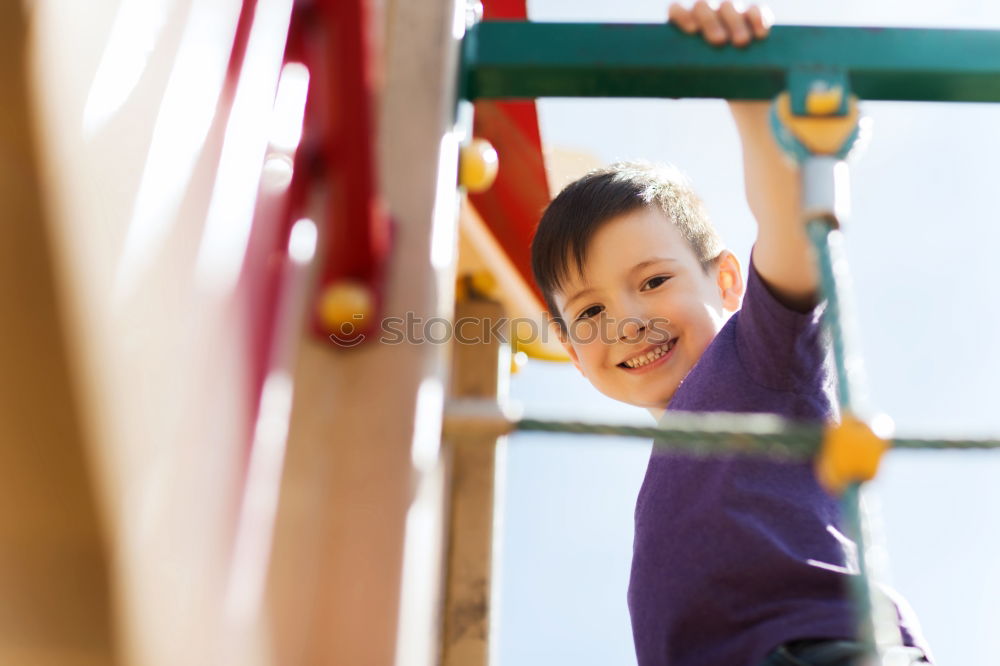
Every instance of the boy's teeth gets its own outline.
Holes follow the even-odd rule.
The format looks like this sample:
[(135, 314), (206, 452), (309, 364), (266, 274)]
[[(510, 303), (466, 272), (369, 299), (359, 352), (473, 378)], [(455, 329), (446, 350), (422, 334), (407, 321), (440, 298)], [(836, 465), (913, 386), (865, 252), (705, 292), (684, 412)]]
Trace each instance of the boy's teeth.
[(672, 344), (672, 341), (670, 341), (643, 355), (626, 361), (625, 365), (631, 368), (641, 367), (657, 359), (665, 354), (670, 348)]

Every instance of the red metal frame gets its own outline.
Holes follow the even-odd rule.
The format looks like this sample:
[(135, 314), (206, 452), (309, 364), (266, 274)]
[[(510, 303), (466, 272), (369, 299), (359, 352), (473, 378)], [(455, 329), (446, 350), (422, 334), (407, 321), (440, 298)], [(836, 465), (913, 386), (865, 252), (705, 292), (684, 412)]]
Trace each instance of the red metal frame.
[[(537, 221), (550, 199), (535, 102), (531, 100), (517, 101), (481, 101), (475, 103), (474, 136), (488, 139), (494, 146), (499, 156), (499, 171), (494, 185), (486, 192), (470, 196), (471, 202), (521, 275), (543, 304), (543, 299), (534, 282), (530, 262), (530, 243)], [(484, 7), (484, 20), (527, 19), (525, 0), (486, 0)]]
[[(320, 236), (323, 246), (318, 253), (323, 263), (316, 292), (345, 279), (366, 285), (373, 299), (373, 312), (364, 325), (347, 334), (358, 341), (374, 339), (385, 295), (384, 282), (386, 266), (391, 246), (392, 224), (379, 195), (376, 177), (374, 108), (376, 96), (375, 84), (380, 64), (371, 41), (371, 8), (368, 0), (315, 0), (296, 9), (300, 16), (308, 15), (306, 63), (310, 71), (310, 86), (302, 150), (312, 162), (313, 171), (322, 179), (325, 217)], [(318, 335), (329, 336), (313, 307), (312, 327)], [(339, 331), (339, 346), (344, 346), (344, 331)]]

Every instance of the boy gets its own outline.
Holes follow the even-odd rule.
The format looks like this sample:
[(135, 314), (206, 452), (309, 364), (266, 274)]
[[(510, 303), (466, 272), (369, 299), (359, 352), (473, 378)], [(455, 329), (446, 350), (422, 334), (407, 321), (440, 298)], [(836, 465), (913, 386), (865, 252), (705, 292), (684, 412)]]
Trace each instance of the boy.
[[(646, 164), (619, 164), (590, 174), (566, 187), (544, 212), (531, 246), (534, 274), (559, 333), (576, 367), (598, 390), (613, 398), (649, 409), (657, 420), (668, 410), (773, 413), (800, 420), (836, 420), (826, 366), (815, 255), (799, 215), (799, 181), (770, 136), (766, 104), (730, 104), (743, 143), (747, 200), (759, 226), (744, 284), (739, 259), (723, 245), (692, 190), (675, 171)], [(855, 664), (860, 653), (846, 578), (857, 569), (850, 552), (854, 545), (838, 531), (838, 505), (817, 483), (809, 463), (782, 463), (752, 458), (710, 459), (654, 452), (636, 502), (634, 551), (628, 599), (639, 666), (774, 666), (782, 664), (828, 666)], [(673, 4), (669, 18), (686, 32), (701, 32), (711, 43), (741, 45), (766, 36), (770, 22), (756, 6), (740, 13), (728, 2), (716, 9), (701, 1), (690, 10)], [(924, 647), (914, 623), (901, 614), (900, 631), (903, 644)]]

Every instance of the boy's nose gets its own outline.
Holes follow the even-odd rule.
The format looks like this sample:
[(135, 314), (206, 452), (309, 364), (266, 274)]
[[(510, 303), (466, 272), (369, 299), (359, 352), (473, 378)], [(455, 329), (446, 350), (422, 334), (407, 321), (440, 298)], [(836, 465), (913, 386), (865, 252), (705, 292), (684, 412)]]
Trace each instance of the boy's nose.
[(627, 320), (622, 324), (620, 339), (623, 341), (632, 341), (638, 338), (644, 331), (646, 327), (643, 323), (637, 320)]

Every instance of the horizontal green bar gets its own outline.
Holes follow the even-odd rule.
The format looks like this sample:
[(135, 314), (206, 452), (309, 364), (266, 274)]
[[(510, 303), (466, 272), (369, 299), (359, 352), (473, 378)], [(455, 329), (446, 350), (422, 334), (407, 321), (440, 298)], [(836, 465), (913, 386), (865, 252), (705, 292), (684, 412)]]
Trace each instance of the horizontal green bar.
[(466, 99), (556, 97), (679, 97), (746, 99), (771, 99), (784, 88), (787, 71), (793, 67), (839, 68), (848, 72), (853, 92), (863, 99), (878, 100), (1000, 102), (1000, 31), (984, 30), (776, 26), (768, 37), (745, 48), (711, 46), (698, 36), (688, 35), (668, 24), (580, 24), (489, 21), (472, 27), (464, 39), (462, 97)]

